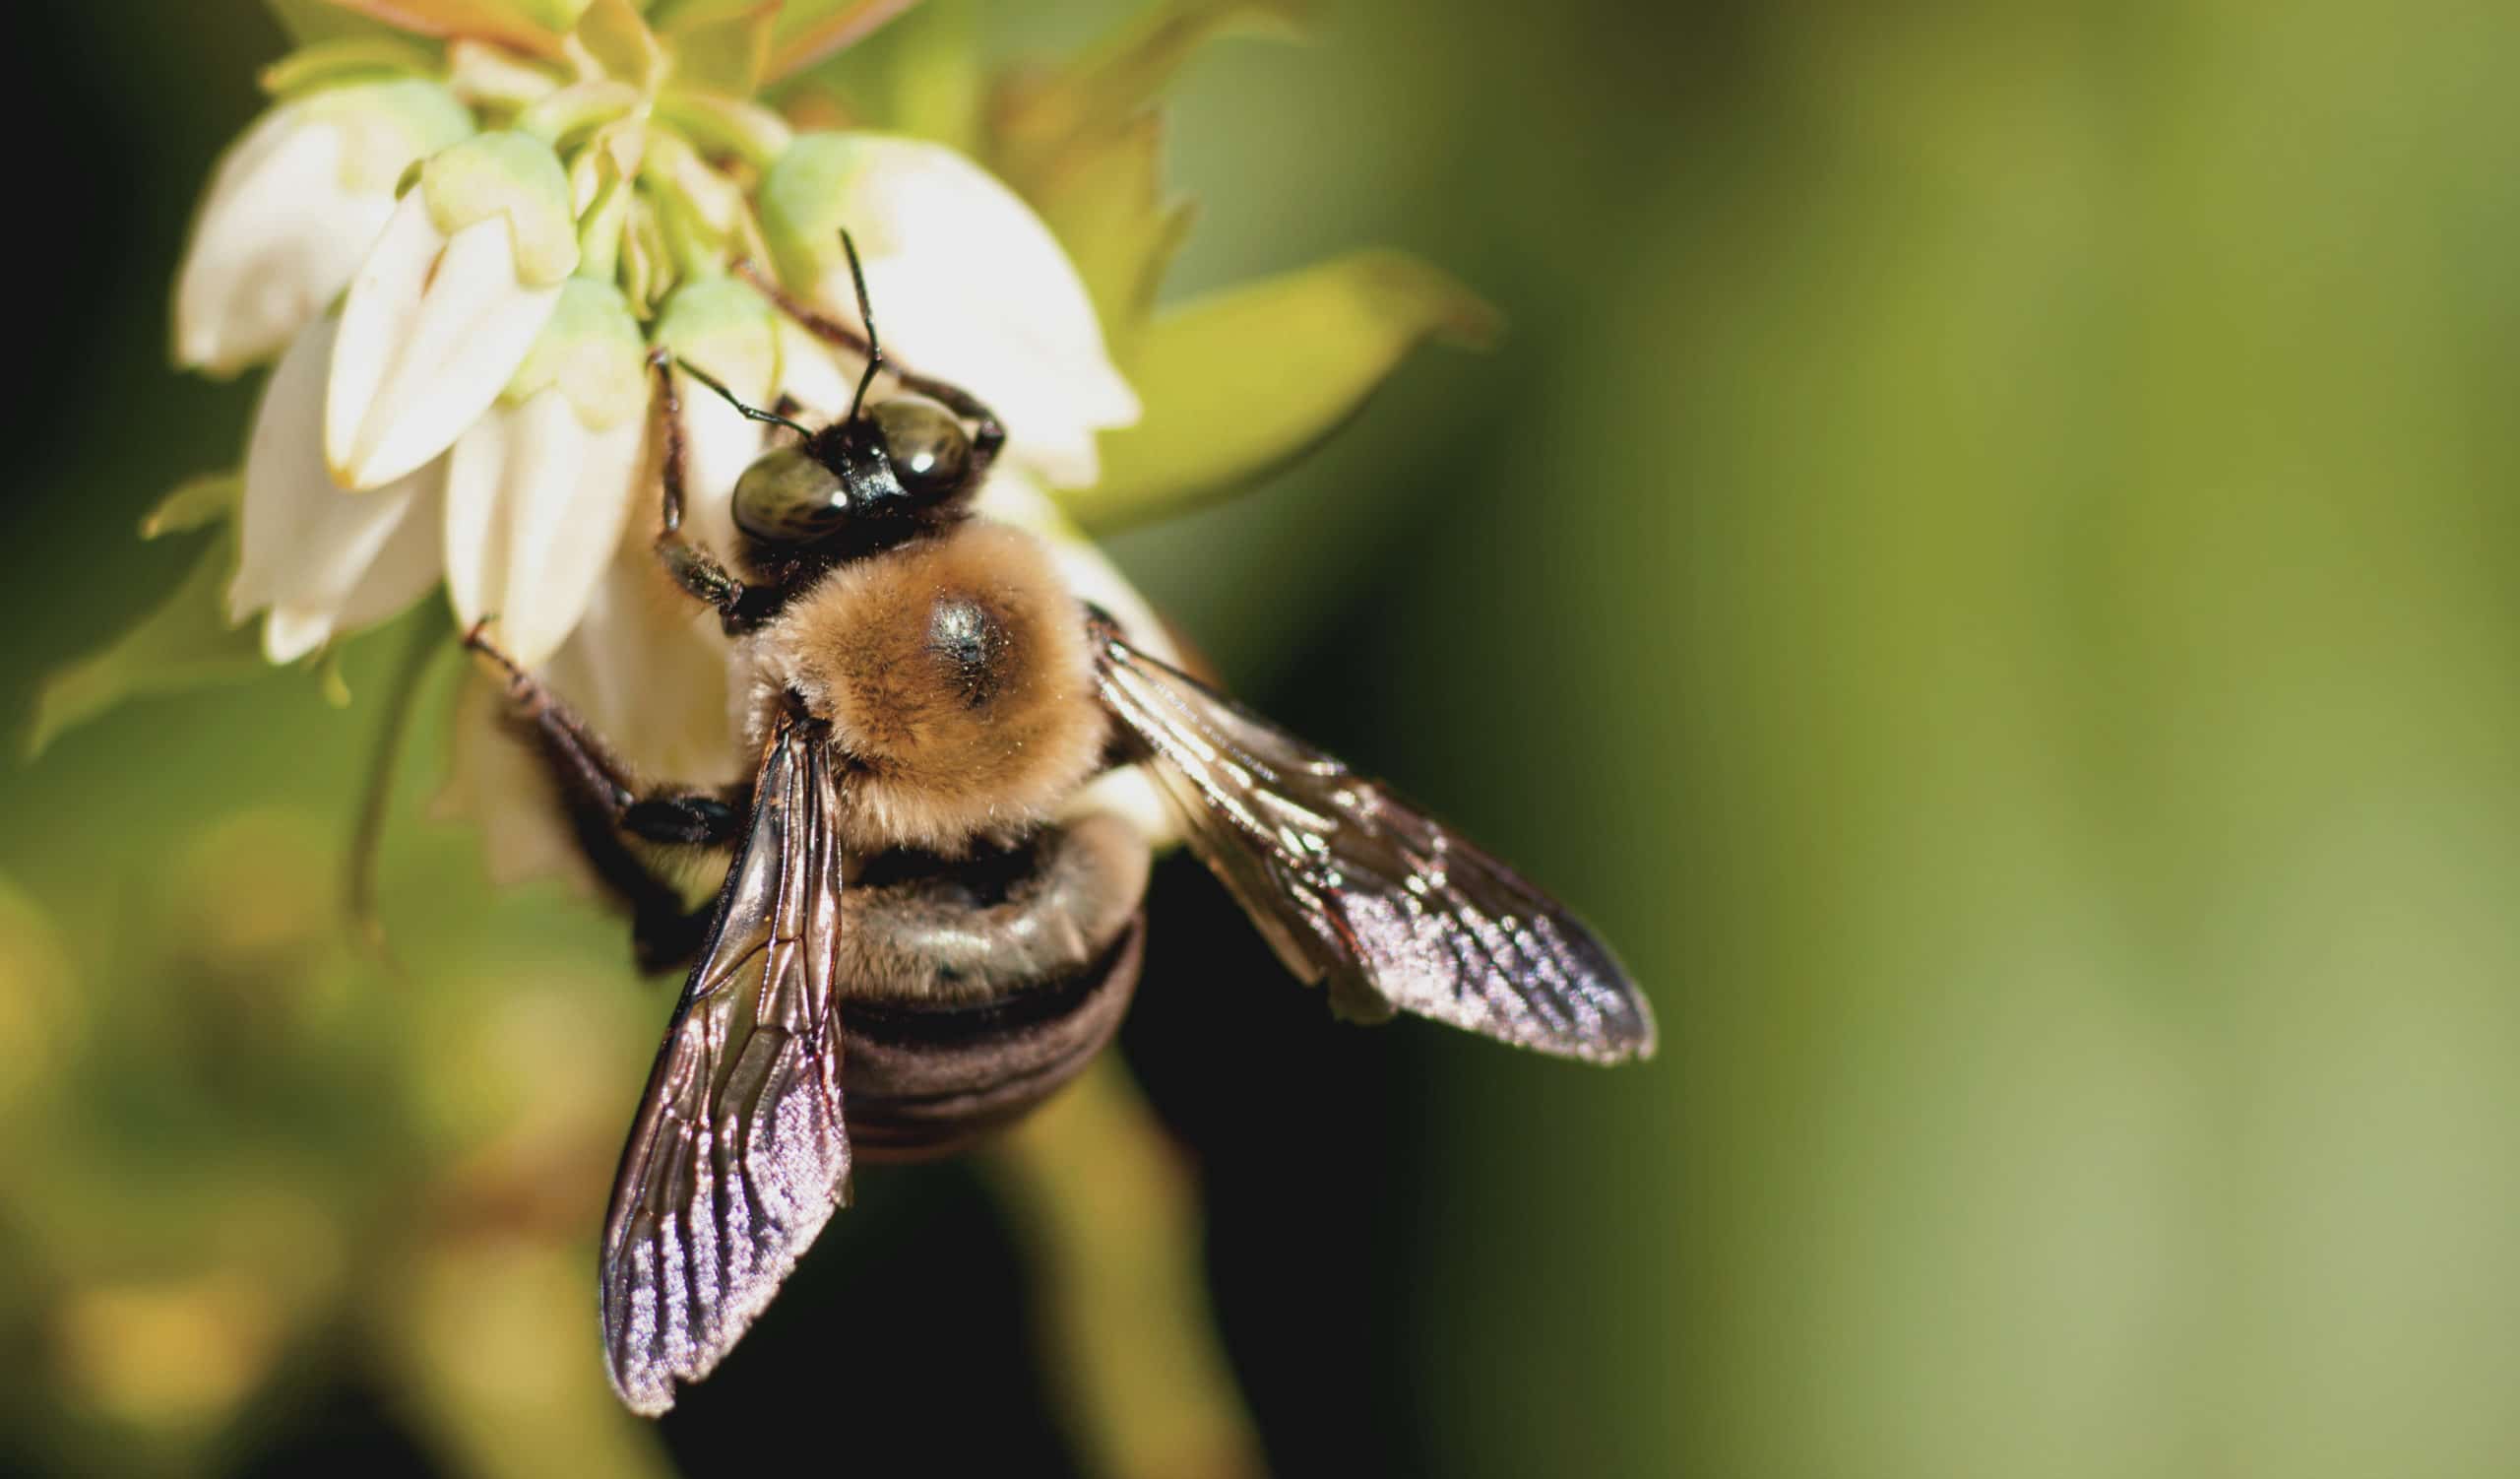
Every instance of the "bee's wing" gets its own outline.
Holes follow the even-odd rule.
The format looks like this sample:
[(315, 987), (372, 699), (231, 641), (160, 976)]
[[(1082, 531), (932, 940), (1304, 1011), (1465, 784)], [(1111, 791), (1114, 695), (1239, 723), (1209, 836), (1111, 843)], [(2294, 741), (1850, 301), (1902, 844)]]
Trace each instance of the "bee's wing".
[(780, 723), (759, 768), (748, 834), (729, 866), (713, 924), (666, 1031), (617, 1174), (600, 1254), (602, 1319), (611, 1381), (629, 1407), (653, 1415), (672, 1405), (675, 1382), (702, 1379), (740, 1337), (846, 1196), (851, 1159), (842, 1113), (840, 1028), (834, 1004), (834, 972), (841, 923), (840, 794), (821, 727), (792, 718)]
[(1344, 1014), (1374, 1018), (1405, 1010), (1545, 1053), (1607, 1063), (1651, 1055), (1656, 1041), (1651, 1009), (1606, 947), (1579, 921), (1501, 863), (1348, 767), (1190, 677), (1130, 646), (1096, 621), (1099, 696), (1157, 757), (1151, 768), (1183, 813), (1191, 846), (1235, 896), (1292, 970), (1308, 982), (1326, 982)]

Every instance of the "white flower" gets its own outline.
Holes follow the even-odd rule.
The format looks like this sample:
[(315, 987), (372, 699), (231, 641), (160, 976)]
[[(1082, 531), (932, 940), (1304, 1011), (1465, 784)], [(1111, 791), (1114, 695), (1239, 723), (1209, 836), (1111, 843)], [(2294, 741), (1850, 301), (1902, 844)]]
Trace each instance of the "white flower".
[(471, 117), (446, 90), (430, 82), (408, 78), (330, 89), (281, 103), (258, 120), (222, 157), (198, 215), (193, 236), (178, 276), (174, 309), (174, 356), (179, 366), (226, 375), (278, 354), (343, 290), (394, 210), (396, 183), (412, 162), (472, 133)]
[(643, 426), (634, 418), (606, 428), (587, 427), (559, 389), (542, 391), (520, 406), (494, 408), (463, 434), (447, 457), (445, 537), (449, 595), (461, 622), (495, 616), (502, 645), (518, 662), (536, 667), (556, 651), (579, 620), (628, 517), (641, 452)]
[(513, 376), (559, 303), (560, 286), (578, 260), (568, 181), (549, 146), (511, 132), (479, 135), (430, 158), (418, 186), (403, 198), (350, 285), (327, 389), (325, 446), (334, 479), (345, 487), (369, 488), (391, 482), (435, 457), (485, 412)]
[(761, 186), (762, 223), (784, 277), (847, 323), (859, 316), (838, 233), (846, 226), (857, 242), (884, 348), (920, 372), (959, 384), (989, 405), (1008, 425), (1010, 453), (1054, 486), (1086, 486), (1098, 478), (1095, 433), (1135, 423), (1138, 399), (1110, 361), (1094, 307), (1080, 277), (1047, 227), (1012, 190), (960, 154), (937, 144), (873, 134), (801, 135), (770, 169)]
[(342, 325), (321, 319), (299, 334), (266, 388), (246, 461), (238, 570), (228, 600), (236, 620), (268, 609), (264, 648), (274, 662), (292, 661), (337, 635), (395, 615), (443, 578), (462, 620), (497, 615), (503, 641), (527, 664), (538, 664), (556, 652), (580, 621), (652, 479), (643, 464), (649, 402), (641, 335), (618, 291), (608, 285), (571, 279), (547, 324), (494, 405), (465, 427), (450, 451), (382, 487), (354, 493), (339, 487), (327, 466), (322, 426), (327, 364), (338, 365)]
[(238, 567), (227, 596), (231, 620), (267, 611), (263, 649), (273, 663), (287, 663), (315, 649), (335, 635), (390, 618), (425, 594), (440, 579), (439, 537), (443, 466), (435, 463), (374, 491), (347, 495), (334, 484), (326, 469), (322, 433), (322, 389), (338, 327), (333, 320), (317, 320), (298, 333), (265, 388), (250, 439), (244, 472)]
[[(735, 709), (745, 683), (714, 615), (671, 585), (653, 554), (660, 482), (648, 344), (715, 376), (755, 407), (791, 399), (810, 421), (843, 413), (861, 365), (813, 339), (742, 281), (704, 272), (674, 289), (646, 332), (600, 254), (581, 278), (568, 182), (548, 145), (514, 133), (477, 135), (431, 157), (355, 272), (339, 321), (317, 321), (300, 333), (267, 389), (245, 474), (242, 561), (229, 600), (237, 615), (266, 611), (265, 651), (283, 662), (402, 610), (441, 579), (460, 621), (494, 618), (499, 644), (560, 694), (645, 777), (705, 786), (740, 779)], [(1109, 364), (1090, 301), (1054, 241), (1008, 190), (947, 151), (893, 140), (838, 139), (856, 183), (841, 202), (862, 244), (886, 341), (917, 369), (966, 385), (1008, 418), (1012, 440), (978, 508), (1044, 538), (1079, 596), (1114, 611), (1142, 644), (1170, 656), (1166, 632), (1133, 590), (1061, 513), (1041, 483), (1092, 478), (1095, 431), (1135, 418), (1136, 400)], [(739, 556), (730, 490), (773, 435), (685, 374), (680, 381), (687, 535), (727, 560)], [(449, 804), (487, 819), (514, 813), (532, 776), (475, 745), (494, 707), (470, 706)], [(1118, 811), (1164, 841), (1174, 822), (1145, 778), (1131, 771), (1097, 783), (1076, 807)], [(931, 244), (976, 233), (1003, 254), (922, 264)], [(524, 846), (507, 826), (500, 848), (543, 863), (568, 856), (565, 837)]]
[(498, 403), (464, 429), (446, 458), (445, 559), (450, 598), (461, 622), (496, 616), (502, 645), (522, 664), (536, 667), (555, 653), (577, 625), (628, 524), (633, 502), (645, 485), (643, 454), (649, 399), (641, 335), (616, 288), (572, 278), (552, 318)]

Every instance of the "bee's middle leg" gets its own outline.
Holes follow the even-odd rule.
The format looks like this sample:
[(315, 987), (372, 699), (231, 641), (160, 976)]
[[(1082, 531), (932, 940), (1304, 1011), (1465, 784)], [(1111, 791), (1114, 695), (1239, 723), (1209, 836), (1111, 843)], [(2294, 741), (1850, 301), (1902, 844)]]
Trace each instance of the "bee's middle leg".
[(465, 635), (465, 645), (496, 668), (505, 681), (514, 721), (525, 727), (553, 778), (576, 840), (595, 874), (632, 914), (634, 944), (643, 970), (662, 970), (689, 957), (699, 948), (711, 910), (689, 908), (680, 888), (632, 846), (631, 839), (662, 845), (724, 850), (737, 841), (743, 810), (727, 796), (691, 786), (647, 786), (554, 694), (493, 644), (478, 622)]

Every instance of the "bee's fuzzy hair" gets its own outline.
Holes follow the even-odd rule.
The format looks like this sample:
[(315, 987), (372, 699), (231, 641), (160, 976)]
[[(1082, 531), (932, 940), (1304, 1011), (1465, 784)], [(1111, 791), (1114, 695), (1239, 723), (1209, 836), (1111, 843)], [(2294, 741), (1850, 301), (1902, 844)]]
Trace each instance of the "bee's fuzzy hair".
[[(1093, 665), (1081, 608), (1035, 538), (1006, 526), (976, 520), (905, 548), (838, 567), (799, 597), (755, 641), (757, 683), (750, 716), (757, 732), (789, 691), (830, 726), (846, 794), (844, 842), (859, 853), (903, 846), (956, 856), (976, 836), (1012, 838), (1038, 825), (1094, 772), (1104, 747), (1107, 720), (1095, 694)], [(939, 639), (939, 611), (947, 608), (983, 637), (958, 645)]]

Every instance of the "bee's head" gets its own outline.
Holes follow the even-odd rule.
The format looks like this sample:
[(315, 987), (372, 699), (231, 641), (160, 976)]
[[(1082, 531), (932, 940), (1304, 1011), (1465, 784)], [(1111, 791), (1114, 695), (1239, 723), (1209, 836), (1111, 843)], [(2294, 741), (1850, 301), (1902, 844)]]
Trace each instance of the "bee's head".
[[(808, 567), (893, 547), (919, 533), (953, 522), (963, 514), (1005, 431), (977, 399), (944, 382), (896, 370), (904, 393), (869, 406), (868, 391), (887, 364), (855, 244), (845, 229), (841, 234), (863, 326), (864, 368), (846, 414), (817, 432), (779, 416), (743, 408), (752, 418), (786, 425), (801, 434), (801, 442), (765, 453), (740, 477), (732, 495), (732, 515), (739, 530), (771, 551), (792, 551)], [(853, 338), (844, 327), (830, 325), (834, 338)], [(977, 437), (964, 425), (967, 416), (978, 423)], [(732, 401), (724, 386), (702, 379)]]
[(852, 543), (888, 544), (959, 514), (976, 488), (971, 439), (960, 419), (942, 405), (919, 396), (906, 394), (862, 409), (794, 444), (779, 446), (761, 455), (738, 480), (732, 497), (733, 520), (747, 536), (772, 546), (804, 547), (845, 536)]

